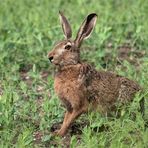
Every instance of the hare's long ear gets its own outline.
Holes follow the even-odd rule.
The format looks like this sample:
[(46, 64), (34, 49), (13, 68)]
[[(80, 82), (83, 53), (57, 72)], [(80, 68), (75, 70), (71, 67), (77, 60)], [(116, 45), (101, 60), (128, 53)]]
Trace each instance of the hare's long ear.
[(88, 15), (83, 22), (78, 31), (75, 41), (76, 46), (79, 47), (80, 47), (81, 44), (83, 40), (84, 39), (88, 38), (92, 32), (94, 27), (96, 23), (97, 18), (97, 14), (93, 13), (92, 13)]
[(64, 34), (66, 39), (70, 39), (72, 35), (72, 32), (71, 27), (68, 21), (61, 11), (59, 11), (60, 20)]

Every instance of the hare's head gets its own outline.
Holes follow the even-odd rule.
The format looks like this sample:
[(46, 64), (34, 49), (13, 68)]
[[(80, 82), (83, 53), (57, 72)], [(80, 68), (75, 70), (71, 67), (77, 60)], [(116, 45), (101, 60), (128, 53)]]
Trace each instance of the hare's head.
[(68, 21), (61, 11), (59, 14), (62, 27), (65, 36), (65, 40), (63, 40), (57, 43), (53, 49), (48, 53), (48, 57), (51, 62), (52, 63), (61, 67), (62, 66), (71, 65), (76, 64), (80, 62), (80, 46), (83, 40), (84, 39), (88, 38), (93, 30), (94, 27), (96, 23), (97, 17), (98, 16), (94, 13), (88, 15), (83, 22), (79, 29), (76, 37), (75, 40), (73, 40), (71, 39), (72, 33), (71, 27)]

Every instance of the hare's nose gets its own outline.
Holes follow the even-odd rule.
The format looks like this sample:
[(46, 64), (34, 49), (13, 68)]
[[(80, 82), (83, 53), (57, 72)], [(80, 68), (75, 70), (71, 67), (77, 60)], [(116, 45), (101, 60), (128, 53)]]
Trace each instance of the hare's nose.
[(52, 56), (48, 58), (51, 63), (53, 62), (53, 57)]

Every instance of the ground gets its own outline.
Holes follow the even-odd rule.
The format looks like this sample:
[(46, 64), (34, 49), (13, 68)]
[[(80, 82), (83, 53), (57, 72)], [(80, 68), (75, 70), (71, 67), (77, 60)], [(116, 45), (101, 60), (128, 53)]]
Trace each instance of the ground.
[[(148, 120), (148, 42), (148, 4), (147, 0), (126, 0), (122, 1), (108, 0), (92, 0), (91, 2), (87, 0), (72, 1), (72, 0), (42, 0), (43, 1), (35, 0), (30, 1), (28, 0), (6, 0), (4, 1), (0, 0), (0, 69), (0, 129), (1, 139), (0, 144), (2, 148), (13, 147), (80, 147), (94, 148), (97, 147), (109, 147), (113, 148), (120, 147), (134, 147), (141, 148), (148, 147), (148, 130), (147, 126)], [(55, 69), (49, 62), (47, 58), (47, 54), (52, 48), (54, 43), (64, 38), (59, 21), (58, 14), (58, 10), (62, 10), (69, 20), (72, 26), (74, 38), (81, 23), (86, 15), (95, 11), (98, 15), (97, 23), (92, 36), (83, 43), (81, 51), (81, 56), (82, 60), (89, 63), (98, 69), (102, 69), (111, 71), (127, 77), (136, 81), (143, 87), (143, 92), (136, 95), (133, 102), (127, 107), (122, 109), (120, 118), (103, 116), (98, 113), (91, 112), (82, 116), (74, 122), (66, 136), (62, 138), (52, 136), (52, 131), (59, 128), (62, 122), (65, 109), (60, 103), (53, 89), (53, 77)], [(145, 115), (143, 118), (139, 110), (139, 101), (143, 96), (145, 99)]]

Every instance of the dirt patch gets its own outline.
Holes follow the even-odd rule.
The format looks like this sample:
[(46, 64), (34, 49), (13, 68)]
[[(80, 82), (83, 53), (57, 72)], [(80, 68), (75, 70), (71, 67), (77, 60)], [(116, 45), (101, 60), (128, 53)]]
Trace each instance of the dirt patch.
[[(60, 142), (57, 142), (57, 140), (53, 139), (52, 138), (48, 144), (48, 146), (51, 146), (58, 147), (59, 145), (65, 148), (70, 148), (71, 139), (73, 135), (76, 137), (77, 141), (77, 144), (78, 146), (81, 142), (82, 129), (87, 126), (90, 126), (90, 123), (86, 120), (82, 122), (74, 122), (69, 129), (67, 134), (63, 137), (59, 139), (61, 139)], [(103, 125), (99, 127), (94, 127), (93, 126), (92, 131), (97, 132), (101, 132), (108, 131), (109, 129), (109, 127), (105, 125)], [(50, 132), (54, 132), (55, 130), (60, 129), (62, 122), (58, 123), (54, 123), (51, 128)]]
[(44, 134), (42, 131), (37, 131), (33, 133), (33, 135), (34, 139), (33, 139), (36, 144), (40, 144), (42, 140), (42, 138)]
[[(141, 64), (141, 63), (140, 59), (146, 55), (146, 50), (139, 50), (134, 47), (133, 48), (130, 44), (126, 43), (120, 46), (118, 46), (115, 50), (111, 43), (108, 44), (106, 48), (106, 52), (105, 56), (104, 56), (101, 58), (102, 64), (101, 64), (103, 68), (108, 68), (108, 65), (111, 65), (111, 67), (118, 66), (122, 65), (122, 62), (126, 60), (127, 61), (131, 64), (135, 66), (137, 70), (138, 70), (138, 69)], [(115, 53), (113, 54), (112, 52), (114, 51)]]
[[(114, 47), (112, 43), (110, 42), (101, 50), (105, 50), (104, 56), (100, 57), (101, 59), (100, 63), (103, 68), (108, 68), (110, 71), (109, 67), (112, 67), (117, 66), (122, 64), (122, 62), (126, 60), (127, 61), (133, 65), (138, 69), (138, 68), (141, 64), (141, 61), (138, 59), (140, 59), (146, 55), (146, 49), (138, 49), (135, 47), (131, 46), (130, 42), (129, 44), (128, 42), (118, 46), (119, 47)], [(96, 47), (84, 46), (83, 46), (81, 50), (81, 51), (86, 53), (87, 55), (87, 51), (89, 54), (90, 50), (92, 52), (98, 50)], [(83, 59), (84, 62), (86, 62), (89, 60), (87, 59)], [(90, 63), (93, 65), (95, 65), (95, 63)]]
[(146, 53), (145, 50), (138, 50), (135, 48), (130, 47), (130, 46), (125, 44), (125, 45), (120, 46), (117, 48), (117, 52), (119, 60), (121, 61), (126, 60), (130, 63), (136, 66), (139, 66), (140, 62), (139, 64), (139, 59), (143, 57)]
[[(60, 138), (61, 139), (60, 142), (54, 141), (56, 140), (52, 140), (48, 143), (49, 145), (47, 146), (51, 146), (51, 145), (55, 147), (58, 147), (59, 145), (65, 148), (70, 148), (71, 137), (74, 135), (75, 135), (77, 139), (77, 143), (80, 143), (82, 131), (80, 130), (83, 128), (87, 125), (88, 125), (88, 122), (86, 121), (79, 123), (78, 122), (74, 122), (69, 129), (68, 132), (64, 137)], [(54, 123), (51, 128), (50, 132), (54, 132), (55, 130), (60, 129), (62, 122), (58, 123)]]
[(21, 80), (26, 82), (27, 85), (30, 86), (32, 85), (32, 80), (27, 71), (21, 71), (20, 74)]

